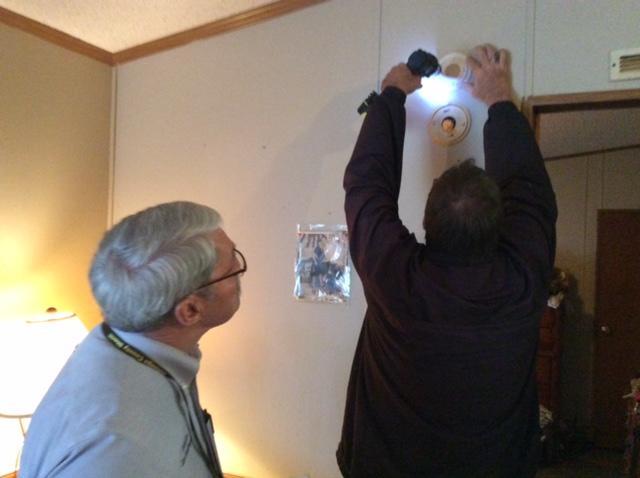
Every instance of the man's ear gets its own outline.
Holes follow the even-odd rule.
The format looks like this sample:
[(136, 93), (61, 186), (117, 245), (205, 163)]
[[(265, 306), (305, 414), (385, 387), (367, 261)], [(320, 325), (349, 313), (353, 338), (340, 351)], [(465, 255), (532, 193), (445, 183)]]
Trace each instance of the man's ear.
[(179, 324), (187, 327), (196, 324), (201, 320), (203, 308), (202, 298), (194, 294), (192, 294), (184, 299), (175, 306), (174, 315), (176, 320)]

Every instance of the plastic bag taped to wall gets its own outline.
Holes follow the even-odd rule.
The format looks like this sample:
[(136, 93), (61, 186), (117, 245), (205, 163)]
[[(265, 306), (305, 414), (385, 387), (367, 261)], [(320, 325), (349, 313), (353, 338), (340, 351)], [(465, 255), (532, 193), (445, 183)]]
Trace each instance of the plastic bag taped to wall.
[(298, 238), (295, 265), (295, 276), (294, 297), (299, 300), (332, 303), (346, 303), (350, 297), (350, 273), (347, 229), (345, 225), (317, 225), (298, 225), (297, 232)]

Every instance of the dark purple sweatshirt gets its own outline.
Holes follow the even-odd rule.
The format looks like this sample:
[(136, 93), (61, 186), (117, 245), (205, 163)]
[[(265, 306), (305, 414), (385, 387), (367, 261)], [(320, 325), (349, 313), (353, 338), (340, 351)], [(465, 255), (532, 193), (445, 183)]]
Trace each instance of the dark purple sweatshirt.
[(501, 188), (504, 212), (498, 249), (489, 260), (471, 262), (431, 250), (404, 227), (398, 215), (405, 123), (404, 92), (389, 86), (370, 106), (344, 177), (345, 205), (352, 259), (364, 287), (367, 309), (356, 349), (348, 387), (342, 435), (336, 457), (343, 475), (350, 478), (425, 477), (526, 477), (535, 475), (539, 444), (539, 416), (535, 368), (539, 321), (548, 296), (547, 287), (554, 260), (556, 208), (555, 197), (530, 125), (510, 101), (492, 105), (484, 129), (485, 169)]

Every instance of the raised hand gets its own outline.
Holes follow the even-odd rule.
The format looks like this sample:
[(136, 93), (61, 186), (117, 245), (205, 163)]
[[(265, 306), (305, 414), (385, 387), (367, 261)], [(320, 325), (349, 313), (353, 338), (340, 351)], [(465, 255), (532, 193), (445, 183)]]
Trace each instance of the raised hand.
[(380, 88), (383, 90), (388, 86), (393, 86), (398, 88), (408, 95), (421, 88), (421, 76), (413, 74), (406, 64), (400, 63), (392, 68), (385, 77)]
[(511, 73), (508, 56), (508, 52), (504, 49), (498, 50), (491, 45), (486, 44), (475, 47), (469, 54), (467, 58), (467, 65), (471, 70), (473, 74), (473, 79), (467, 87), (473, 96), (484, 102), (488, 106), (501, 101), (512, 101), (512, 84)]

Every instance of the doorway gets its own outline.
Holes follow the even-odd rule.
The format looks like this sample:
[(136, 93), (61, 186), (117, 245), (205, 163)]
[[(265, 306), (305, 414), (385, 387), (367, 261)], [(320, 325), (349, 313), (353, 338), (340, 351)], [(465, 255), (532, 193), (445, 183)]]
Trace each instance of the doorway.
[[(607, 416), (607, 407), (594, 395), (597, 370), (612, 370), (605, 354), (595, 355), (597, 340), (594, 334), (599, 321), (596, 317), (596, 252), (598, 241), (598, 211), (604, 209), (640, 209), (640, 90), (623, 91), (549, 96), (528, 98), (523, 107), (535, 130), (556, 192), (559, 207), (557, 265), (574, 276), (577, 294), (573, 303), (566, 304), (562, 328), (561, 400), (559, 417), (582, 431), (589, 440), (602, 444), (598, 436), (603, 429), (596, 417)], [(618, 428), (618, 438), (624, 427), (624, 418), (614, 424), (617, 419), (608, 415), (608, 420)], [(611, 389), (609, 396), (623, 406), (622, 395)], [(624, 378), (624, 389), (627, 394), (629, 376)]]

